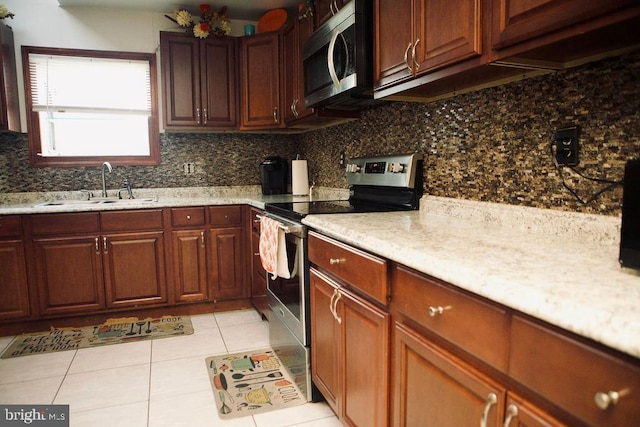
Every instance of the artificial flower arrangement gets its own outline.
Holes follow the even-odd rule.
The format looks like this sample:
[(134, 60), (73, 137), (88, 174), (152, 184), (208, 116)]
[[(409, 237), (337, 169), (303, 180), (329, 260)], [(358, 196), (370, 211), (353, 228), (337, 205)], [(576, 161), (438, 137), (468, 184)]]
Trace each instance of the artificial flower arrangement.
[(206, 4), (199, 4), (200, 14), (199, 22), (195, 21), (192, 15), (189, 11), (183, 9), (174, 11), (173, 16), (166, 15), (164, 16), (176, 23), (181, 27), (193, 32), (194, 36), (202, 39), (207, 38), (210, 34), (219, 35), (229, 35), (231, 32), (230, 22), (226, 14), (227, 7), (225, 6), (217, 11), (213, 11), (210, 5)]
[(7, 7), (4, 4), (0, 3), (0, 20), (2, 19), (9, 18), (13, 19), (13, 18), (15, 15), (9, 11)]

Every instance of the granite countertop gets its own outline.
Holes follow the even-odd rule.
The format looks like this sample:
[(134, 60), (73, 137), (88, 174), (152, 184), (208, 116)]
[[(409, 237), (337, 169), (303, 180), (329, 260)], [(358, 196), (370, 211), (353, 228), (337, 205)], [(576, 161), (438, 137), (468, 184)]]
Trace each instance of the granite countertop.
[[(260, 186), (240, 186), (228, 187), (198, 187), (143, 189), (133, 189), (134, 199), (118, 200), (113, 190), (108, 191), (109, 203), (88, 203), (87, 194), (79, 191), (45, 192), (13, 193), (0, 194), (0, 215), (97, 211), (191, 206), (241, 204), (247, 204), (262, 209), (266, 203), (317, 200), (331, 200), (348, 199), (349, 195), (348, 190), (321, 187), (313, 190), (313, 197), (305, 196), (294, 196), (290, 194), (272, 195), (262, 195)], [(93, 197), (92, 201), (99, 201), (101, 198)], [(100, 194), (96, 189), (92, 194)], [(50, 202), (63, 203), (51, 205)]]
[(640, 359), (640, 271), (620, 268), (618, 256), (620, 218), (426, 196), (421, 201), (421, 211), (359, 214), (309, 215), (303, 221), (308, 226), (344, 242), (397, 262), (562, 328), (633, 356)]

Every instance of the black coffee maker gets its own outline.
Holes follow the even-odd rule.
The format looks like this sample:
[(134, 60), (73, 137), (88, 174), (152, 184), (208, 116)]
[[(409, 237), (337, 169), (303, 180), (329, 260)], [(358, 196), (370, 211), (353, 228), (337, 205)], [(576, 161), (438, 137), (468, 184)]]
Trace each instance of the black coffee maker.
[(280, 157), (274, 156), (265, 159), (260, 165), (261, 182), (263, 195), (282, 194), (287, 193), (288, 175), (288, 161)]

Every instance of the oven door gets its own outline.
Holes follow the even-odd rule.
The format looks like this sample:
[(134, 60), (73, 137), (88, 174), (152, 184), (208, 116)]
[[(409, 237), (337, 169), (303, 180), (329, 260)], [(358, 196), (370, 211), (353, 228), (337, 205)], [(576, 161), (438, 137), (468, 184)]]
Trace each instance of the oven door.
[(285, 237), (289, 270), (292, 274), (290, 279), (280, 277), (272, 278), (271, 274), (267, 274), (267, 284), (268, 298), (271, 314), (277, 317), (291, 332), (303, 346), (309, 346), (309, 341), (307, 326), (305, 320), (307, 315), (306, 292), (307, 281), (306, 276), (306, 228), (301, 224), (293, 223), (278, 217), (270, 216), (285, 225), (289, 232), (285, 233)]

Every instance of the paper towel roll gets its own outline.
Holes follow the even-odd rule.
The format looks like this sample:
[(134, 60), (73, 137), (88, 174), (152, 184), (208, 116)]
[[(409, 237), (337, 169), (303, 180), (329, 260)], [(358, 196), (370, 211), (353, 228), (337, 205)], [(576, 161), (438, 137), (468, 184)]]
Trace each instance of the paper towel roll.
[(308, 175), (308, 171), (307, 160), (292, 160), (292, 195), (297, 196), (308, 195), (309, 191)]

